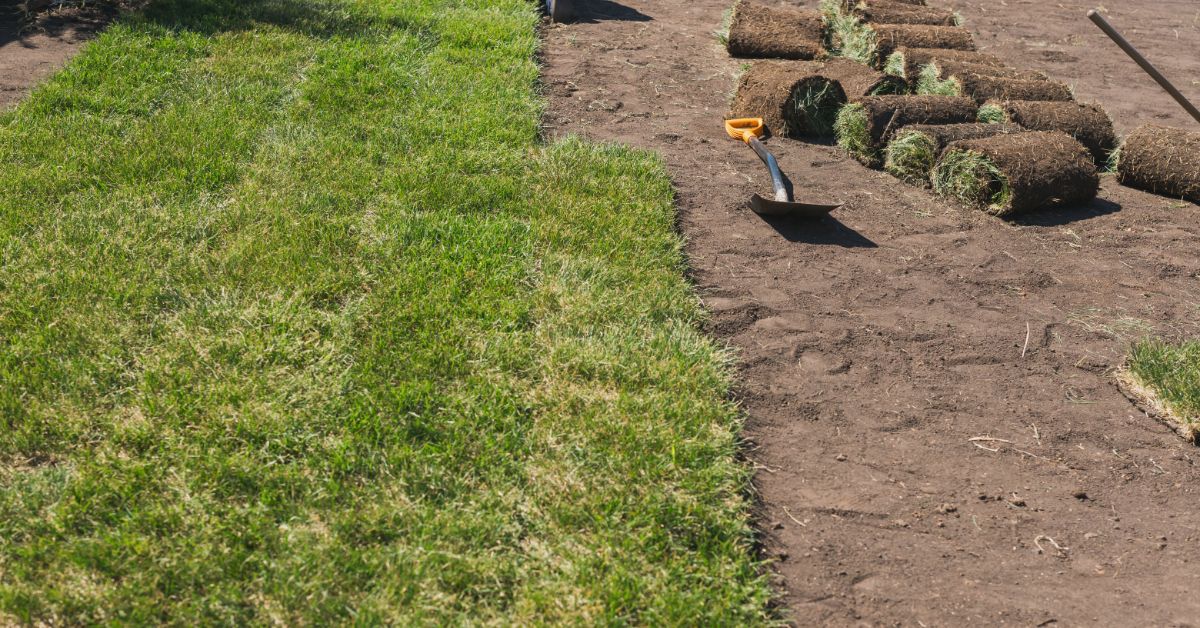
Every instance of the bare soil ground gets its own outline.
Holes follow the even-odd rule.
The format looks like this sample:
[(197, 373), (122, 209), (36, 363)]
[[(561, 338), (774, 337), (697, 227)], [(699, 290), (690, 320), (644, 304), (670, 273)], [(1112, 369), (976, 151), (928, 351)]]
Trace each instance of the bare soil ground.
[[(711, 329), (739, 350), (751, 458), (757, 465), (765, 552), (775, 558), (783, 602), (800, 625), (960, 625), (965, 623), (1033, 625), (1200, 625), (1200, 504), (1200, 453), (1121, 395), (1113, 377), (1131, 340), (1151, 331), (1168, 336), (1195, 335), (1200, 327), (1200, 207), (1120, 187), (1107, 176), (1099, 199), (1088, 206), (1049, 211), (1008, 222), (950, 204), (855, 162), (833, 147), (783, 140), (769, 142), (802, 198), (846, 200), (836, 219), (816, 223), (758, 218), (746, 206), (750, 191), (769, 192), (769, 178), (750, 150), (724, 137), (721, 122), (740, 62), (729, 58), (713, 36), (732, 0), (593, 0), (591, 14), (577, 23), (546, 28), (547, 131), (625, 143), (661, 152), (674, 174), (694, 275), (714, 316)], [(1187, 116), (1088, 21), (1081, 1), (933, 1), (963, 12), (982, 49), (1074, 85), (1080, 101), (1100, 100), (1123, 133), (1146, 120), (1186, 127)], [(1133, 0), (1109, 6), (1109, 17), (1192, 96), (1200, 95), (1200, 7), (1192, 0)]]
[(15, 0), (0, 0), (0, 109), (8, 108), (25, 96), (32, 87), (61, 67), (88, 40), (116, 16), (111, 4), (99, 7), (60, 9), (48, 12), (27, 21), (18, 9), (19, 2)]

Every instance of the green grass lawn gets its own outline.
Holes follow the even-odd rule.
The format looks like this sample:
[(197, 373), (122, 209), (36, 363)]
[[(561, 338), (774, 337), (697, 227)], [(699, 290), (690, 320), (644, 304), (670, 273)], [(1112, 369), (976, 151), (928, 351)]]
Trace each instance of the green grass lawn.
[(1128, 360), (1127, 368), (1135, 383), (1149, 391), (1156, 402), (1173, 415), (1174, 419), (1196, 438), (1200, 436), (1200, 341), (1192, 341), (1179, 344), (1171, 344), (1159, 341), (1145, 341), (1134, 345)]
[(540, 144), (534, 4), (526, 0), (160, 0), (110, 29), (18, 108), (0, 117), (0, 623), (627, 623), (750, 624), (771, 621), (768, 587), (755, 556), (745, 497), (747, 470), (735, 462), (738, 412), (728, 399), (728, 357), (696, 328), (703, 312), (684, 275), (668, 176), (653, 155), (573, 141)]

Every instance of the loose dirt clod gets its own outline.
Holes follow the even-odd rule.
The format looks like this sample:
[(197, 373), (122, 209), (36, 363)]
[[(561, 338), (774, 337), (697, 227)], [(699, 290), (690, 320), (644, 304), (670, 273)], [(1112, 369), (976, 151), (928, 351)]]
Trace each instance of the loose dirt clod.
[(1121, 184), (1166, 196), (1188, 200), (1194, 203), (1200, 203), (1200, 132), (1191, 132), (1180, 129), (1155, 125), (1143, 125), (1127, 136), (1120, 149), (1117, 164), (1118, 179)]
[(819, 58), (825, 54), (822, 44), (824, 36), (824, 23), (820, 13), (784, 7), (767, 6), (750, 0), (739, 0), (734, 8), (727, 41), (727, 49), (730, 55), (737, 57), (809, 60)]
[(951, 124), (973, 122), (976, 116), (977, 106), (971, 99), (965, 98), (938, 96), (877, 96), (863, 99), (859, 102), (848, 105), (839, 112), (835, 128), (839, 144), (865, 165), (877, 168), (881, 163), (881, 151), (893, 134), (902, 127), (913, 124)]
[(895, 93), (904, 89), (904, 84), (898, 78), (884, 75), (870, 68), (846, 59), (834, 59), (824, 63), (808, 61), (759, 61), (742, 77), (728, 117), (762, 117), (773, 134), (794, 137), (804, 136), (827, 137), (832, 135), (836, 115), (843, 105), (871, 95)]
[(1086, 147), (1064, 133), (1031, 131), (955, 142), (948, 146), (941, 157), (933, 175), (934, 189), (940, 194), (954, 198), (998, 216), (1007, 216), (1054, 205), (1085, 203), (1094, 198), (1099, 188), (1098, 172)]
[(944, 81), (939, 81), (932, 66), (927, 66), (918, 84), (918, 93), (938, 93), (946, 95), (958, 95), (971, 97), (981, 104), (989, 100), (1054, 101), (1073, 101), (1074, 97), (1069, 87), (1064, 83), (1036, 78), (1032, 80), (987, 76), (970, 72), (953, 73)]
[(1020, 132), (1021, 128), (1015, 125), (1003, 124), (967, 123), (942, 125), (912, 125), (900, 129), (888, 144), (885, 151), (884, 170), (909, 183), (920, 185), (930, 185), (930, 176), (937, 161), (947, 145), (960, 140), (985, 138), (1000, 134)]
[(1008, 101), (1004, 102), (991, 101), (985, 105), (989, 111), (1000, 110), (1003, 122), (1010, 122), (1026, 129), (1037, 131), (1061, 131), (1073, 137), (1089, 149), (1097, 165), (1104, 165), (1117, 144), (1117, 138), (1111, 118), (1099, 104), (1088, 104), (1073, 102)]

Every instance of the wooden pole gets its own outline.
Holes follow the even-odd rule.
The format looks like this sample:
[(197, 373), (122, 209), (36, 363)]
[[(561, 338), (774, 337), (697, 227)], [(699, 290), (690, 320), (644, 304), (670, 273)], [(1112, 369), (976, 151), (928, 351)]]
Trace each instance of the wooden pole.
[(1103, 31), (1167, 92), (1198, 122), (1200, 122), (1200, 111), (1128, 41), (1097, 11), (1093, 9), (1088, 11), (1087, 16)]

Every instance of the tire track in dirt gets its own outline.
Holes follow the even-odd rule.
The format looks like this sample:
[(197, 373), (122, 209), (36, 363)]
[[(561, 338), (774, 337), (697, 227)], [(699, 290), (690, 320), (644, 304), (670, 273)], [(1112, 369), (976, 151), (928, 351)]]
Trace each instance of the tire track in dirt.
[[(1200, 299), (1200, 209), (1118, 186), (1106, 176), (1099, 199), (1086, 207), (1049, 211), (1009, 223), (949, 204), (854, 162), (834, 147), (776, 140), (770, 143), (803, 198), (846, 200), (835, 221), (815, 223), (759, 219), (745, 205), (750, 192), (770, 190), (766, 172), (749, 150), (725, 138), (720, 125), (740, 62), (729, 58), (713, 37), (731, 0), (604, 0), (584, 21), (545, 29), (546, 134), (573, 134), (655, 150), (666, 158), (678, 190), (682, 224), (696, 281), (713, 315), (712, 331), (739, 350), (744, 403), (762, 503), (759, 519), (784, 599), (797, 624), (1029, 624), (1191, 625), (1200, 614), (1193, 583), (1200, 564), (1196, 450), (1129, 403), (1111, 377), (1130, 340), (1150, 329), (1168, 335), (1196, 334)], [(1100, 98), (1124, 133), (1147, 119), (1184, 125), (1169, 99), (1120, 88), (1144, 79), (1083, 17), (1084, 6), (1011, 0), (1006, 3), (947, 2), (964, 13), (984, 50), (1074, 84), (1081, 100)], [(1200, 49), (1200, 32), (1186, 30), (1194, 5), (1185, 0), (1142, 1), (1109, 14), (1119, 24), (1137, 21), (1139, 42), (1169, 75), (1200, 75), (1200, 55), (1177, 52)]]

